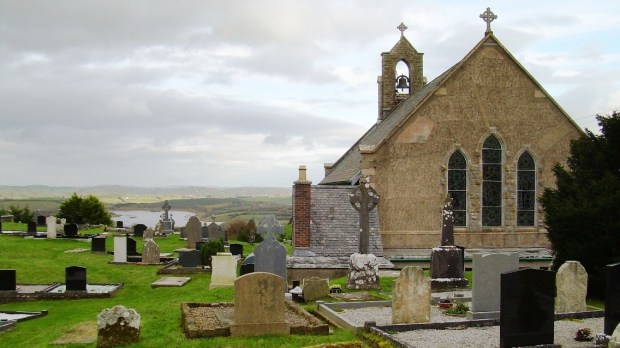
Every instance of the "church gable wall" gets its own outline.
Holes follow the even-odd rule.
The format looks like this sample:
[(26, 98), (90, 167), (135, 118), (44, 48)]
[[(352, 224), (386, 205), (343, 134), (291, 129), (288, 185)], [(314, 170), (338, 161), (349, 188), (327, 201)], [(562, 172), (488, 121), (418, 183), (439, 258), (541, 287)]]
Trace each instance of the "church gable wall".
[[(379, 206), (384, 250), (388, 256), (388, 249), (427, 248), (436, 246), (439, 242), (441, 208), (446, 194), (447, 160), (452, 152), (459, 148), (468, 160), (467, 175), (467, 227), (456, 228), (456, 243), (468, 247), (547, 247), (546, 233), (542, 225), (542, 214), (537, 206), (535, 225), (530, 227), (516, 227), (516, 162), (525, 149), (533, 154), (537, 162), (536, 176), (538, 181), (535, 194), (540, 195), (544, 186), (554, 186), (553, 165), (557, 162), (563, 163), (569, 153), (570, 140), (579, 136), (580, 132), (512, 59), (496, 44), (483, 44), (415, 113), (376, 152), (362, 155), (362, 170), (364, 175), (370, 175), (382, 200)], [(503, 154), (503, 181), (502, 186), (503, 222), (501, 227), (481, 227), (481, 145), (490, 134), (495, 134), (502, 144)]]

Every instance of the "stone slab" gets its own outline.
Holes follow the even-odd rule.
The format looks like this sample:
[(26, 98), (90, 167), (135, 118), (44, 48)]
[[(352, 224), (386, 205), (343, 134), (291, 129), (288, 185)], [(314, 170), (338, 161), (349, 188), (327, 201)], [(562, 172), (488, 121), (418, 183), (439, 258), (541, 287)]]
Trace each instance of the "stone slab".
[(156, 281), (151, 284), (151, 288), (164, 287), (181, 287), (191, 280), (191, 277), (163, 277)]

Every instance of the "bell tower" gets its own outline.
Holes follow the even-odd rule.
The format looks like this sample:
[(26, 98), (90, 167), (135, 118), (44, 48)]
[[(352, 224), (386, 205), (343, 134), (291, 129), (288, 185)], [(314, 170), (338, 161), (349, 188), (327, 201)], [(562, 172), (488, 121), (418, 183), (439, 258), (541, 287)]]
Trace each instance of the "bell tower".
[[(402, 22), (397, 28), (401, 33), (400, 39), (390, 51), (382, 53), (382, 74), (378, 78), (378, 92), (379, 96), (378, 109), (378, 120), (380, 121), (386, 118), (389, 114), (399, 103), (423, 88), (425, 83), (423, 75), (423, 53), (419, 53), (404, 36), (404, 32), (407, 28)], [(400, 74), (396, 73), (397, 65), (402, 62), (406, 67), (405, 72)]]

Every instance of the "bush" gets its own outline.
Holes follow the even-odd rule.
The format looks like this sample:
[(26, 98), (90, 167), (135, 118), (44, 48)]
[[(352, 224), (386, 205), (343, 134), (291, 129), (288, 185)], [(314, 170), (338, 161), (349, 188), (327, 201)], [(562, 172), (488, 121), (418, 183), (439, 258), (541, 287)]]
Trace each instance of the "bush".
[(79, 196), (74, 192), (71, 197), (60, 205), (59, 218), (66, 218), (68, 223), (85, 224), (95, 225), (100, 224), (111, 225), (112, 223), (111, 216), (101, 201), (97, 197), (90, 195), (84, 198)]
[(32, 213), (27, 204), (24, 208), (20, 208), (19, 206), (20, 205), (16, 206), (10, 205), (8, 213), (12, 215), (13, 215), (13, 221), (16, 222), (27, 223), (32, 221), (34, 215)]
[[(244, 230), (246, 229), (246, 224), (244, 221), (240, 220), (232, 220), (227, 223), (228, 239), (231, 240), (239, 240), (243, 241), (244, 240), (240, 239), (243, 234), (244, 234)], [(246, 236), (246, 240), (247, 242), (247, 238)]]
[(571, 142), (570, 155), (567, 161), (567, 169), (557, 164), (554, 168), (557, 189), (546, 188), (540, 201), (544, 209), (548, 235), (554, 255), (552, 269), (556, 270), (567, 260), (578, 260), (589, 274), (588, 289), (589, 297), (603, 298), (605, 289), (605, 265), (620, 261), (620, 208), (620, 113), (616, 112), (611, 116), (596, 116), (602, 131), (600, 136), (588, 131), (578, 139)]
[(211, 257), (215, 255), (219, 252), (224, 252), (224, 243), (220, 240), (210, 240), (202, 245), (200, 250), (201, 260), (203, 265), (211, 266)]

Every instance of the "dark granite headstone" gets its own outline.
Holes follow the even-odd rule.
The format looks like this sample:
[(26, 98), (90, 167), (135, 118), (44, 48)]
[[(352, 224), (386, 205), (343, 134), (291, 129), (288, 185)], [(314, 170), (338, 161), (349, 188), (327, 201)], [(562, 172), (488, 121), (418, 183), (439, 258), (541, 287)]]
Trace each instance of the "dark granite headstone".
[(130, 256), (134, 256), (139, 255), (137, 252), (137, 247), (136, 240), (135, 240), (132, 238), (127, 238), (127, 255)]
[(45, 226), (46, 224), (46, 217), (42, 215), (38, 215), (37, 218), (36, 222), (38, 226)]
[(78, 235), (78, 228), (77, 224), (73, 223), (71, 224), (66, 224), (64, 227), (64, 236), (67, 237), (77, 237)]
[(96, 237), (91, 239), (91, 251), (94, 252), (106, 252), (106, 238), (104, 237)]
[(254, 272), (254, 255), (255, 254), (251, 253), (245, 259), (242, 263), (239, 273), (241, 277), (242, 275)]
[(36, 233), (37, 231), (37, 223), (35, 222), (28, 222), (27, 225), (27, 233)]
[(241, 257), (243, 257), (243, 245), (241, 244), (235, 243), (231, 243), (230, 246), (230, 253), (233, 255), (238, 255)]
[(119, 228), (123, 228), (123, 221), (117, 221), (116, 223), (116, 227)]
[(2, 220), (0, 220), (0, 233), (2, 230)]
[(524, 269), (501, 274), (500, 315), (500, 348), (512, 347), (533, 346), (554, 343), (554, 308), (555, 286), (555, 272), (536, 269)]
[(201, 260), (200, 253), (198, 250), (193, 250), (189, 251), (181, 251), (179, 254), (179, 265), (182, 267), (197, 267), (201, 264)]
[[(144, 232), (147, 228), (147, 226), (143, 224), (136, 224), (133, 228), (134, 232), (133, 233), (134, 236), (139, 237), (143, 237), (144, 233)], [(129, 255), (131, 255), (130, 253)]]
[(1, 270), (0, 271), (0, 291), (15, 291), (16, 289), (16, 270), (12, 269), (3, 269)]
[(85, 267), (75, 266), (65, 268), (66, 287), (66, 291), (87, 291), (86, 269)]
[(604, 332), (607, 335), (612, 335), (614, 330), (620, 321), (620, 263), (613, 264), (606, 265), (606, 278), (605, 301), (605, 309)]
[(208, 227), (206, 223), (204, 223), (201, 229), (201, 237), (204, 239), (208, 239), (209, 237), (209, 231)]

